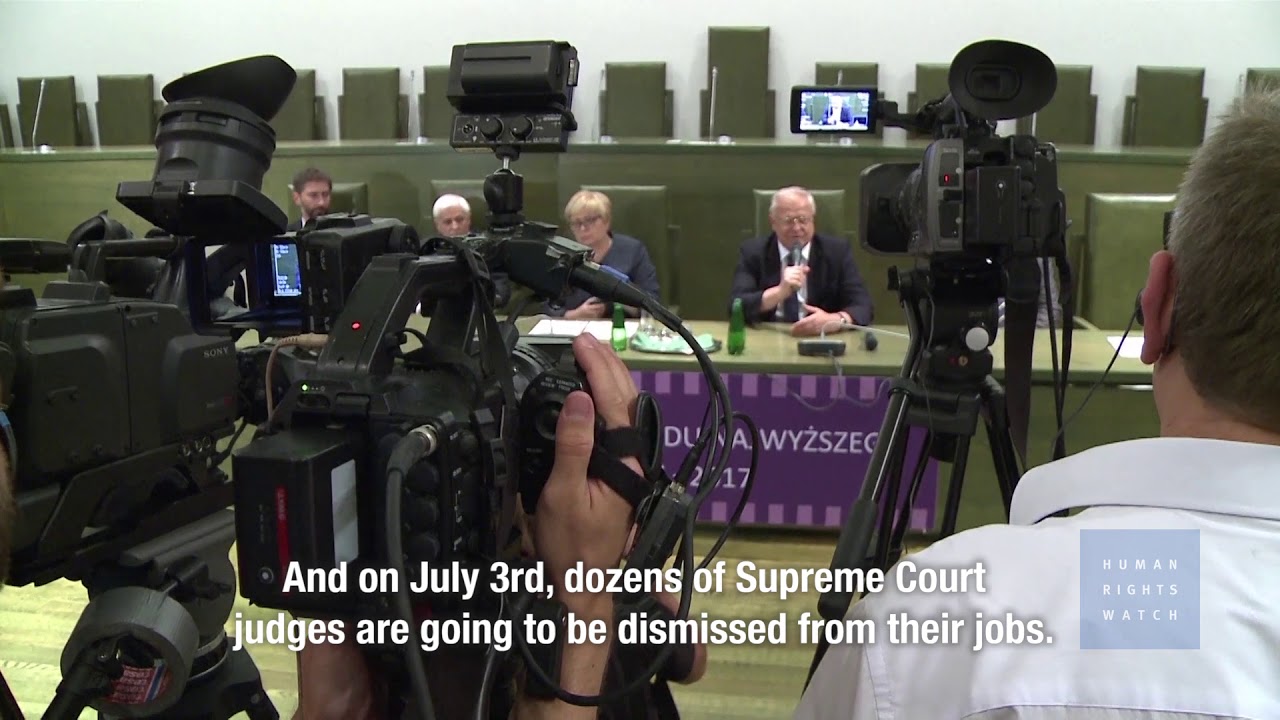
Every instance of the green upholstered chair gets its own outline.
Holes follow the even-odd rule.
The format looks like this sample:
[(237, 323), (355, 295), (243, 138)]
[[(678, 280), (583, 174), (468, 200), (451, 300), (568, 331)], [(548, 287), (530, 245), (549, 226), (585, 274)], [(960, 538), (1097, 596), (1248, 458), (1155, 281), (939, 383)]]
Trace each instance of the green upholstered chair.
[(1092, 92), (1092, 66), (1058, 65), (1057, 70), (1057, 87), (1053, 98), (1047, 106), (1034, 115), (1017, 119), (1018, 133), (1035, 135), (1038, 140), (1063, 145), (1094, 145), (1096, 138), (1097, 97)]
[(340, 127), (340, 137), (345, 140), (388, 140), (403, 139), (407, 138), (408, 97), (400, 92), (400, 72), (398, 68), (345, 68), (343, 72), (343, 91), (339, 99)]
[(0, 104), (0, 149), (6, 149), (16, 147), (8, 105)]
[[(840, 63), (820, 62), (815, 64), (815, 84), (820, 86), (879, 87), (878, 63)], [(848, 137), (855, 139), (868, 136), (868, 134), (850, 133), (839, 133), (837, 134), (812, 135), (808, 137), (808, 142), (829, 142), (831, 138)], [(870, 135), (879, 138), (883, 136), (883, 126), (877, 126), (876, 131)], [(883, 101), (885, 96), (882, 90), (877, 93), (878, 101)]]
[[(776, 93), (768, 88), (770, 31), (768, 27), (710, 27), (708, 31), (708, 58), (706, 88), (700, 92), (701, 113), (700, 132), (703, 138), (726, 136), (737, 138), (774, 138), (776, 125), (775, 112)], [(713, 70), (716, 74), (715, 93), (715, 127), (711, 127), (711, 96)]]
[[(916, 65), (915, 76), (915, 90), (909, 92), (907, 106), (908, 112), (914, 112), (920, 109), (924, 104), (944, 97), (950, 93), (948, 81), (950, 64), (922, 63)], [(932, 135), (909, 132), (910, 138), (931, 138)]]
[(472, 232), (478, 232), (487, 228), (489, 209), (483, 191), (484, 181), (472, 179), (442, 179), (431, 181), (430, 186), (431, 195), (424, 204), (426, 216), (419, 230), (419, 235), (434, 233), (434, 221), (430, 214), (435, 202), (443, 194), (456, 194), (466, 199), (471, 208), (472, 216)]
[[(819, 234), (836, 235), (852, 240), (851, 233), (847, 230), (846, 213), (846, 194), (845, 190), (819, 189), (809, 189), (815, 200), (816, 210), (815, 226)], [(768, 214), (772, 198), (777, 189), (754, 189), (753, 193), (755, 204), (755, 228), (744, 232), (744, 237), (756, 237), (770, 234), (772, 230)]]
[(154, 145), (157, 118), (155, 89), (153, 74), (140, 75), (114, 75), (98, 76), (98, 99), (96, 103), (99, 146), (113, 146)]
[[(18, 111), (23, 147), (46, 145), (56, 148), (61, 147), (92, 146), (93, 142), (89, 122), (87, 106), (78, 100), (75, 79), (71, 76), (19, 78), (19, 102)], [(33, 130), (39, 135), (34, 143), (32, 139)], [(41, 100), (41, 82), (46, 86)], [(39, 123), (34, 122), (39, 108)]]
[(616, 232), (635, 237), (644, 243), (657, 271), (661, 293), (660, 300), (667, 305), (679, 304), (679, 287), (678, 268), (674, 258), (676, 245), (679, 241), (677, 228), (669, 224), (669, 193), (666, 186), (640, 186), (588, 185), (582, 189), (600, 192), (609, 197), (612, 208), (612, 229)]
[(365, 214), (369, 213), (368, 188), (366, 183), (334, 183), (331, 196), (330, 211), (336, 213), (348, 213)]
[(1127, 96), (1124, 110), (1123, 145), (1130, 146), (1173, 147), (1196, 147), (1203, 141), (1207, 121), (1208, 100), (1202, 96), (1205, 72), (1203, 68), (1185, 67), (1141, 67), (1137, 68), (1134, 95)]
[(419, 118), (420, 136), (433, 140), (448, 141), (452, 134), (453, 122), (456, 112), (448, 100), (448, 66), (425, 66), (423, 70), (424, 92), (419, 94)]
[[(334, 182), (331, 193), (329, 213), (333, 214), (342, 213), (369, 214), (368, 188), (367, 183), (344, 183)], [(289, 220), (293, 221), (298, 219), (299, 213), (297, 206), (290, 203), (289, 208)]]
[(316, 94), (316, 75), (313, 69), (297, 70), (297, 79), (289, 97), (271, 123), (276, 133), (276, 139), (280, 142), (302, 142), (325, 139), (327, 135), (326, 129), (324, 99)]
[(1245, 88), (1247, 89), (1262, 86), (1268, 86), (1274, 88), (1280, 88), (1280, 68), (1249, 68), (1246, 73), (1245, 80)]
[(600, 135), (616, 138), (671, 138), (673, 134), (674, 95), (667, 87), (665, 62), (639, 62), (635, 63), (607, 63), (605, 67), (605, 87), (600, 93)]
[(1170, 194), (1149, 195), (1091, 193), (1086, 198), (1086, 226), (1079, 314), (1093, 324), (1104, 329), (1124, 329), (1133, 315), (1135, 299), (1145, 284), (1151, 255), (1163, 246), (1163, 215), (1174, 207), (1175, 196)]

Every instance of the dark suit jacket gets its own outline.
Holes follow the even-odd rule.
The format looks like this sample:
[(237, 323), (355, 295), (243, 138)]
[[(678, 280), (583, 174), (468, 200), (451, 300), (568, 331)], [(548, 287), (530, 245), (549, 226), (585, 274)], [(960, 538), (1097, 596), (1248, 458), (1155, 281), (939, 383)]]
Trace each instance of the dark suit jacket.
[[(855, 264), (850, 244), (842, 238), (815, 234), (810, 246), (808, 264), (810, 268), (807, 283), (807, 304), (832, 312), (848, 311), (856, 324), (870, 325), (874, 318), (872, 299)], [(760, 312), (763, 291), (780, 283), (782, 270), (776, 235), (771, 234), (762, 238), (754, 238), (743, 243), (731, 290), (730, 309), (734, 298), (742, 298), (747, 323), (775, 321), (775, 310)]]
[(288, 224), (285, 230), (287, 232), (296, 232), (302, 229), (302, 221), (299, 219), (293, 221)]

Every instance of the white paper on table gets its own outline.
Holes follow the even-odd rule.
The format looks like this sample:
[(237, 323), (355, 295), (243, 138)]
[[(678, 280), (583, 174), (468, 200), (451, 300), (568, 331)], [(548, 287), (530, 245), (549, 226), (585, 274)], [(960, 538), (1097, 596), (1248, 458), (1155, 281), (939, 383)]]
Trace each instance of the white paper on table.
[[(612, 322), (605, 320), (586, 321), (543, 318), (529, 331), (529, 335), (565, 337), (575, 337), (584, 333), (589, 333), (601, 341), (607, 342), (611, 339), (612, 329)], [(639, 321), (626, 321), (625, 325), (627, 336), (631, 337), (638, 330)]]
[(1113, 348), (1113, 350), (1119, 349), (1119, 357), (1135, 359), (1140, 358), (1143, 345), (1143, 337), (1138, 337), (1108, 336), (1107, 339)]

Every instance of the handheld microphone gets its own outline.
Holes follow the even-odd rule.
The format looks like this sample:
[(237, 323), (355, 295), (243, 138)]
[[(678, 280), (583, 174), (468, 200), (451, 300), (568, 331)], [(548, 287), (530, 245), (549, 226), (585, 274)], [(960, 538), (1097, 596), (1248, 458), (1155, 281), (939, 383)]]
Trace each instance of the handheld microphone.
[(800, 266), (804, 264), (804, 260), (802, 248), (798, 245), (791, 248), (789, 256), (789, 266)]

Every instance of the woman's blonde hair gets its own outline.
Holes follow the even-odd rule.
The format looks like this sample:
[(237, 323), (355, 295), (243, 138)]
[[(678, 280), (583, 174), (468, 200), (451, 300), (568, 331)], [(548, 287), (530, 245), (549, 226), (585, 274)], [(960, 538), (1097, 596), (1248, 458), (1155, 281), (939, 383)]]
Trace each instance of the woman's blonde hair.
[(607, 222), (611, 219), (611, 202), (606, 194), (597, 191), (587, 190), (581, 190), (573, 195), (565, 206), (564, 213), (565, 221), (571, 221), (576, 217), (597, 215)]

